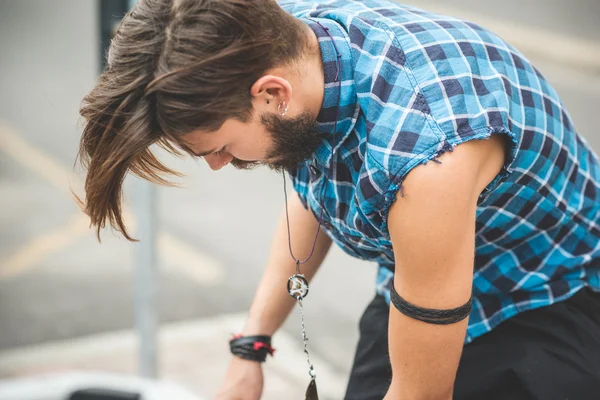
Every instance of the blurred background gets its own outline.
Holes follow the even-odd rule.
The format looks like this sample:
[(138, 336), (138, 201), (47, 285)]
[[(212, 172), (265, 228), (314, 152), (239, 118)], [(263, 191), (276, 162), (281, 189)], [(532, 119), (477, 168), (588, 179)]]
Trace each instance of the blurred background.
[[(93, 86), (102, 65), (102, 44), (107, 42), (110, 31), (128, 4), (126, 0), (0, 0), (0, 385), (13, 379), (70, 371), (89, 371), (139, 375), (139, 343), (134, 321), (136, 253), (135, 246), (107, 230), (99, 243), (73, 200), (71, 190), (82, 195), (83, 173), (74, 166), (81, 126), (78, 110), (82, 98)], [(273, 230), (283, 205), (281, 176), (266, 170), (241, 172), (228, 167), (216, 174), (201, 161), (164, 157), (169, 165), (187, 175), (179, 188), (155, 188), (156, 216), (157, 313), (160, 326), (156, 367), (141, 371), (179, 385), (202, 399), (214, 395), (230, 357), (227, 344), (231, 334), (241, 329), (267, 256)], [(458, 0), (451, 2), (429, 0), (404, 2), (429, 10), (469, 19), (491, 29), (525, 53), (559, 91), (582, 135), (600, 152), (597, 117), (600, 112), (600, 2), (596, 0)], [(355, 260), (334, 248), (324, 263), (305, 302), (307, 328), (323, 399), (342, 399), (353, 355), (359, 316), (374, 295), (375, 266)], [(274, 340), (278, 355), (266, 363), (265, 399), (300, 399), (308, 379), (301, 344), (297, 310)], [(129, 212), (144, 200), (143, 185), (131, 178), (127, 183), (126, 201)], [(350, 293), (343, 299), (334, 293)]]

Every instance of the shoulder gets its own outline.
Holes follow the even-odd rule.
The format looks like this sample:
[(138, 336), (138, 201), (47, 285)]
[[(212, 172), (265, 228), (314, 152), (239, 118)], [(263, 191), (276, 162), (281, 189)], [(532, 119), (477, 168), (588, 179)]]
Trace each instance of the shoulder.
[(502, 169), (505, 162), (505, 139), (499, 135), (494, 135), (485, 139), (466, 142), (457, 146), (453, 150), (442, 154), (432, 163), (427, 163), (416, 167), (408, 173), (403, 182), (403, 195), (407, 198), (411, 196), (418, 199), (436, 194), (449, 201), (456, 193), (459, 197), (468, 196), (477, 199), (483, 190), (492, 182)]

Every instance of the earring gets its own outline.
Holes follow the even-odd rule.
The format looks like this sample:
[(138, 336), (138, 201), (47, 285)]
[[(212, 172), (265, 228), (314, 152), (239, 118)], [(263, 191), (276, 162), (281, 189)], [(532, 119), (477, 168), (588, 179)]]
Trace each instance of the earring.
[[(283, 117), (287, 114), (288, 110), (288, 106), (287, 106), (285, 101), (284, 101), (278, 105), (278, 111), (281, 117)], [(283, 111), (282, 109), (283, 107)]]

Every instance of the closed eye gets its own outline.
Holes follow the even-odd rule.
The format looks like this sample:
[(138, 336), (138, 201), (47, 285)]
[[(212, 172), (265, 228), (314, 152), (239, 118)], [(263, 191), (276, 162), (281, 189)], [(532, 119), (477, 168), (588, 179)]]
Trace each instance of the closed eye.
[(190, 153), (194, 155), (195, 157), (202, 158), (210, 155), (211, 156), (215, 155), (218, 156), (222, 154), (224, 152), (225, 148), (226, 147), (224, 147), (217, 151), (211, 151), (200, 153), (195, 153), (190, 151)]

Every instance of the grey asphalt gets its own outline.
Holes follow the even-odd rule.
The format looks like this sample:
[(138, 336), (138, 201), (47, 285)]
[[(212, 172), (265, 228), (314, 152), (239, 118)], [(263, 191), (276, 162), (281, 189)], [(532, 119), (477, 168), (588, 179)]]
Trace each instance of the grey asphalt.
[(500, 1), (484, 0), (462, 0), (449, 2), (430, 0), (408, 0), (409, 3), (421, 6), (425, 9), (431, 3), (442, 3), (498, 19), (533, 28), (540, 28), (550, 31), (567, 34), (574, 37), (589, 40), (600, 41), (600, 3), (593, 0), (578, 0), (574, 1), (556, 0), (504, 0)]
[[(67, 188), (52, 182), (52, 177), (35, 167), (43, 160), (53, 160), (64, 170), (72, 169), (79, 136), (77, 109), (83, 96), (93, 85), (98, 66), (96, 6), (93, 1), (35, 0), (24, 2), (0, 0), (0, 121), (35, 151), (0, 146), (0, 351), (95, 333), (129, 328), (133, 325), (131, 245), (107, 231), (103, 234), (104, 244), (99, 245), (92, 234), (64, 228), (78, 212)], [(160, 319), (165, 323), (243, 311), (248, 308), (267, 256), (273, 230), (283, 203), (281, 177), (269, 171), (240, 172), (229, 168), (214, 174), (202, 162), (172, 159), (170, 165), (186, 173), (185, 188), (158, 188), (158, 218), (161, 228), (176, 240), (217, 261), (225, 275), (219, 280), (194, 279), (191, 265), (161, 271)], [(357, 335), (357, 320), (374, 293), (375, 266), (352, 259), (335, 248), (322, 267), (306, 302), (312, 348), (342, 373), (348, 372)], [(454, 8), (464, 8), (490, 17), (547, 29), (572, 37), (598, 41), (600, 37), (600, 4), (595, 0), (565, 2), (556, 0), (486, 2), (470, 0), (452, 2)], [(600, 76), (549, 62), (541, 58), (533, 60), (561, 94), (580, 132), (600, 151), (600, 139), (596, 122), (600, 104)], [(20, 251), (22, 260), (32, 259), (13, 275), (2, 278), (2, 268), (8, 268)], [(299, 332), (295, 315), (284, 328), (295, 336)], [(57, 245), (57, 251), (44, 247), (46, 243)], [(187, 257), (182, 263), (194, 263), (197, 258)], [(130, 189), (127, 194), (128, 202), (136, 195)]]

